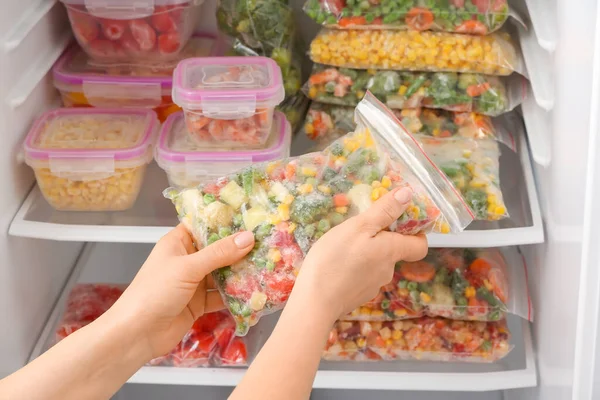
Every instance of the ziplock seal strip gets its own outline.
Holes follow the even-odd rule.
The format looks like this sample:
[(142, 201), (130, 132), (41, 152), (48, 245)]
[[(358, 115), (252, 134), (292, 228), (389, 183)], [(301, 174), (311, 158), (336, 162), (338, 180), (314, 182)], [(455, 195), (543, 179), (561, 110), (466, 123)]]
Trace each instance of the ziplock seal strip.
[[(378, 134), (407, 165), (411, 169), (415, 176), (427, 190), (449, 224), (452, 232), (462, 231), (475, 219), (475, 215), (454, 186), (444, 174), (427, 155), (419, 144), (397, 118), (394, 114), (390, 111), (368, 90), (366, 94), (356, 108), (355, 117), (357, 124), (360, 120), (366, 127), (373, 126)], [(452, 198), (442, 192), (430, 178), (431, 174), (427, 171), (421, 160), (414, 154), (420, 154), (442, 179), (451, 190)], [(388, 124), (390, 120), (398, 124), (403, 130), (403, 135), (398, 135), (395, 127)], [(461, 203), (463, 208), (467, 212), (468, 216), (458, 212), (453, 205)], [(409, 138), (415, 146), (409, 146), (401, 136)], [(374, 118), (378, 114), (385, 118)]]

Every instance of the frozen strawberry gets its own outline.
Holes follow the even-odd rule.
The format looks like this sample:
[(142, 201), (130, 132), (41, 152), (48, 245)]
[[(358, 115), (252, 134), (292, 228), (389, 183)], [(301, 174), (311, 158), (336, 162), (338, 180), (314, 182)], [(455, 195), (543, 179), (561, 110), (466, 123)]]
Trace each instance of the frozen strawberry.
[(106, 39), (115, 41), (120, 39), (123, 35), (127, 28), (127, 24), (125, 20), (101, 19), (102, 32)]
[(156, 6), (155, 13), (150, 18), (151, 25), (159, 32), (169, 32), (176, 31), (177, 26), (173, 17), (167, 10), (166, 6)]
[(223, 349), (221, 349), (221, 361), (223, 365), (242, 365), (247, 363), (247, 350), (245, 344), (241, 338), (235, 338), (230, 344), (230, 345)]
[(129, 30), (126, 30), (123, 35), (120, 41), (121, 46), (125, 52), (130, 55), (137, 55), (141, 53), (141, 49), (140, 46)]
[(152, 27), (143, 19), (137, 19), (129, 21), (129, 27), (134, 38), (140, 47), (141, 51), (147, 51), (151, 50), (155, 47), (156, 41), (156, 33)]
[(179, 33), (175, 32), (167, 32), (169, 33), (164, 33), (159, 36), (158, 41), (158, 47), (161, 53), (167, 53), (165, 54), (173, 53), (179, 50), (181, 43)]
[(99, 28), (95, 19), (85, 12), (80, 11), (69, 7), (68, 12), (74, 34), (79, 41), (84, 45), (97, 39), (99, 35)]
[(94, 41), (89, 44), (88, 52), (95, 57), (102, 58), (120, 56), (124, 54), (123, 49), (115, 42), (108, 40), (99, 39)]

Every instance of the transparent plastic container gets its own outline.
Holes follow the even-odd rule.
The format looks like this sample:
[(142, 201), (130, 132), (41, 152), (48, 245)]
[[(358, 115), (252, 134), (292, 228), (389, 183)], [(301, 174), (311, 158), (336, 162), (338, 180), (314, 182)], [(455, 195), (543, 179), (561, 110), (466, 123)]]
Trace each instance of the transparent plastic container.
[(159, 166), (166, 172), (171, 186), (182, 188), (196, 186), (205, 181), (229, 174), (254, 163), (269, 161), (286, 158), (290, 156), (291, 130), (289, 123), (281, 112), (275, 112), (272, 133), (263, 148), (243, 151), (220, 146), (209, 145), (199, 146), (195, 141), (191, 140), (187, 132), (183, 113), (172, 114), (162, 126), (155, 152), (155, 158)]
[(139, 193), (147, 165), (152, 159), (154, 141), (159, 125), (155, 112), (147, 109), (64, 108), (46, 112), (35, 123), (26, 138), (24, 146), (25, 161), (34, 171), (40, 189), (49, 204), (57, 210), (74, 211), (119, 211), (128, 209), (133, 205)]
[[(178, 60), (169, 62), (136, 64), (130, 63), (105, 65), (96, 63), (84, 52), (77, 46), (72, 46), (56, 63), (53, 68), (54, 85), (59, 90), (64, 106), (69, 107), (120, 107), (151, 108), (155, 110), (160, 120), (164, 121), (170, 114), (182, 110), (174, 104), (171, 96), (172, 88), (172, 73), (177, 64)], [(221, 43), (215, 36), (204, 33), (194, 35), (186, 47), (180, 54), (179, 58), (218, 56), (223, 50)]]
[(174, 59), (184, 47), (190, 38), (200, 15), (200, 6), (204, 0), (61, 0), (65, 5), (75, 37), (86, 53), (96, 60), (109, 63), (127, 61), (162, 61)]
[(173, 81), (173, 101), (184, 110), (188, 133), (199, 144), (215, 143), (233, 147), (256, 148), (264, 145), (271, 131), (274, 109), (285, 99), (281, 71), (274, 60), (264, 57), (213, 57), (188, 59), (179, 63), (174, 72)]

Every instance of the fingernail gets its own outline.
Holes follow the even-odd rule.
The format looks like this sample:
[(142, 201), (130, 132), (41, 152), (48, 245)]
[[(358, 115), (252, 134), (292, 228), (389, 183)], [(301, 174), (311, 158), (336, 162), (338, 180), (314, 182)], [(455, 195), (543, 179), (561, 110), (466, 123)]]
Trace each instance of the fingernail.
[(235, 236), (234, 241), (234, 242), (238, 248), (242, 249), (247, 247), (253, 243), (254, 241), (254, 237), (252, 232), (250, 231), (243, 231)]
[(402, 204), (408, 203), (411, 200), (412, 196), (412, 191), (409, 187), (404, 187), (396, 192), (394, 195), (395, 199)]

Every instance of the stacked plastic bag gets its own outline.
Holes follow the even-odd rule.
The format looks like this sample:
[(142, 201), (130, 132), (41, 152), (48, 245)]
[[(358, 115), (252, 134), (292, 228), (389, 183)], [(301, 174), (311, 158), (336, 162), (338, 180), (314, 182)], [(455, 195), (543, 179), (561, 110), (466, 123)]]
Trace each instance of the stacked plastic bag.
[(512, 72), (523, 72), (517, 48), (503, 26), (509, 15), (509, 7), (506, 1), (484, 2), (465, 0), (444, 2), (423, 0), (390, 1), (370, 0), (309, 0), (305, 6), (306, 15), (325, 26), (310, 45), (310, 57), (315, 64), (304, 91), (313, 102), (305, 122), (305, 132), (321, 148), (353, 128), (352, 109), (368, 91), (393, 110), (408, 130), (416, 136), (436, 163), (452, 179), (480, 220), (498, 220), (509, 216), (500, 191), (498, 162), (500, 154), (499, 143), (512, 128), (493, 118), (512, 110), (524, 97), (524, 78)]

